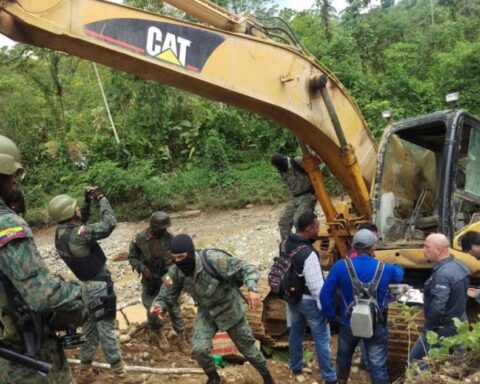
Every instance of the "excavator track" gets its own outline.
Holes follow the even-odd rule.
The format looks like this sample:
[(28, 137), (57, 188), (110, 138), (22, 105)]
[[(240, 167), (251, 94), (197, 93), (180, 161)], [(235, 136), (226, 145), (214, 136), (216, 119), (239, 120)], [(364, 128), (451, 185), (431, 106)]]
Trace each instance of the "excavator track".
[(407, 360), (409, 351), (413, 346), (419, 336), (423, 331), (424, 319), (423, 308), (419, 306), (408, 306), (400, 304), (390, 304), (388, 312), (388, 321), (387, 321), (389, 333), (388, 358), (389, 364), (398, 366), (400, 364), (405, 365)]
[(272, 293), (266, 281), (262, 280), (259, 283), (258, 288), (261, 299), (263, 305), (255, 311), (249, 310), (247, 313), (247, 319), (252, 329), (255, 338), (260, 341), (263, 345), (274, 348), (283, 347), (288, 347), (288, 330), (286, 324), (286, 302), (278, 298)]
[[(255, 311), (248, 310), (247, 314), (247, 318), (255, 336), (263, 345), (275, 348), (288, 347), (288, 330), (286, 324), (286, 305), (284, 301), (276, 297), (270, 291), (267, 283), (263, 280), (258, 286), (263, 305)], [(408, 306), (396, 303), (389, 306), (388, 317), (389, 341), (389, 354), (388, 358), (389, 364), (397, 367), (401, 365), (404, 368), (410, 350), (423, 330), (424, 316), (422, 307), (418, 306)]]

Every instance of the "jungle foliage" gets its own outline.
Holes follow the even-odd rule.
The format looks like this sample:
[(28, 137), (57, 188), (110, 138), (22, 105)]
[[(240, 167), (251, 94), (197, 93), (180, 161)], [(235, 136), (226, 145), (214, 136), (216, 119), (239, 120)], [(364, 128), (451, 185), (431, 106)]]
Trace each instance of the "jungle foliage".
[[(177, 210), (193, 207), (210, 208), (242, 207), (250, 203), (274, 203), (285, 199), (287, 194), (278, 176), (269, 164), (269, 157), (273, 152), (298, 153), (295, 137), (288, 131), (256, 115), (104, 67), (98, 67), (120, 143), (115, 140), (101, 95), (92, 63), (57, 52), (19, 44), (0, 51), (0, 132), (14, 140), (20, 148), (29, 173), (22, 186), (29, 206), (29, 221), (39, 223), (46, 221), (45, 208), (50, 198), (59, 193), (68, 193), (81, 197), (84, 185), (101, 185), (122, 219), (142, 218), (154, 209)], [(480, 113), (476, 98), (480, 91), (480, 30), (477, 25), (480, 14), (480, 0), (404, 0), (395, 2), (384, 0), (376, 7), (367, 0), (348, 0), (349, 6), (339, 15), (335, 14), (330, 0), (317, 0), (311, 9), (299, 12), (274, 6), (269, 0), (217, 0), (219, 4), (237, 12), (254, 11), (263, 20), (277, 15), (287, 20), (301, 44), (335, 73), (358, 103), (376, 137), (380, 136), (385, 125), (381, 118), (382, 110), (391, 109), (396, 119), (445, 109), (444, 97), (447, 92), (461, 92), (460, 107), (476, 114)], [(124, 0), (128, 4), (154, 11), (165, 11), (179, 17), (187, 17), (155, 0)]]

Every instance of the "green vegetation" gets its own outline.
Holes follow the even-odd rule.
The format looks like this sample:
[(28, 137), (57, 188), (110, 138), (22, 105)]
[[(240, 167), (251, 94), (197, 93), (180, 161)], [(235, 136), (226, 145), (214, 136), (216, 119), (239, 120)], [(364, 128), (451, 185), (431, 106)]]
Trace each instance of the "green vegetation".
[[(286, 199), (287, 193), (267, 160), (272, 152), (298, 153), (296, 140), (290, 132), (253, 114), (103, 67), (98, 67), (120, 140), (119, 145), (114, 138), (91, 63), (60, 53), (18, 44), (13, 49), (0, 51), (0, 132), (19, 144), (29, 173), (22, 187), (26, 194), (29, 207), (28, 220), (33, 223), (46, 222), (45, 207), (50, 198), (59, 193), (70, 193), (81, 198), (83, 185), (100, 184), (112, 201), (121, 219), (134, 219), (145, 216), (153, 209), (175, 210), (196, 207), (209, 209), (241, 207), (249, 203), (273, 203)], [(331, 0), (318, 0), (312, 9), (300, 12), (272, 8), (269, 1), (223, 0), (216, 2), (235, 11), (254, 10), (261, 19), (279, 15), (288, 21), (300, 42), (339, 77), (358, 103), (375, 135), (380, 137), (384, 124), (380, 116), (382, 110), (392, 109), (396, 119), (446, 108), (443, 101), (446, 92), (461, 91), (461, 100), (459, 106), (473, 113), (480, 114), (480, 105), (476, 102), (480, 89), (480, 41), (478, 23), (480, 0), (422, 0), (382, 1), (380, 6), (371, 8), (369, 0), (350, 0), (347, 9), (338, 17), (332, 14)], [(155, 11), (163, 10), (163, 3), (146, 0), (129, 0), (129, 4)], [(338, 190), (338, 185), (328, 179), (331, 190)], [(180, 17), (179, 11), (165, 10)]]

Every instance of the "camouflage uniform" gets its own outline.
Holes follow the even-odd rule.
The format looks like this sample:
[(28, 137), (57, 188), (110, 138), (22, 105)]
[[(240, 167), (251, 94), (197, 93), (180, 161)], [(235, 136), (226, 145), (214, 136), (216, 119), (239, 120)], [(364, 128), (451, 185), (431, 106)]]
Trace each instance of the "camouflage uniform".
[[(136, 235), (129, 248), (128, 260), (133, 269), (141, 275), (147, 266), (155, 277), (148, 279), (143, 276), (141, 280), (142, 288), (142, 302), (147, 310), (147, 315), (149, 326), (151, 330), (159, 330), (162, 325), (161, 321), (155, 316), (149, 313), (149, 309), (160, 290), (162, 283), (162, 278), (167, 272), (169, 267), (172, 263), (170, 249), (170, 243), (172, 236), (169, 232), (165, 231), (165, 235), (160, 238), (153, 237), (147, 228)], [(184, 328), (184, 322), (178, 301), (167, 307), (174, 330), (178, 333), (183, 332)]]
[[(21, 334), (21, 319), (19, 309), (25, 307), (37, 313), (45, 313), (63, 311), (77, 311), (83, 307), (81, 283), (75, 282), (66, 282), (51, 275), (47, 266), (39, 254), (33, 239), (33, 235), (28, 225), (22, 218), (6, 207), (4, 202), (0, 197), (0, 270), (4, 276), (0, 285), (0, 340), (20, 352), (24, 350)], [(63, 349), (59, 344), (53, 332), (44, 324), (42, 332), (41, 347), (37, 358), (52, 363), (53, 367), (48, 376), (42, 376), (29, 369), (0, 358), (0, 383), (33, 383), (37, 384), (54, 383), (72, 383), (73, 379)], [(8, 289), (5, 284), (5, 278), (13, 285), (14, 297), (6, 297)], [(11, 298), (15, 303), (15, 310), (12, 311), (8, 303)]]
[(292, 227), (300, 215), (307, 211), (314, 211), (317, 200), (308, 175), (303, 169), (302, 161), (302, 157), (288, 157), (288, 168), (286, 172), (280, 172), (281, 176), (292, 195), (292, 197), (287, 203), (282, 212), (278, 223), (280, 233), (282, 240), (288, 237)]
[(195, 271), (193, 276), (186, 276), (175, 264), (170, 268), (168, 273), (164, 278), (164, 283), (154, 302), (162, 308), (166, 308), (177, 300), (182, 289), (192, 296), (198, 307), (198, 312), (194, 327), (192, 346), (194, 357), (205, 372), (210, 372), (215, 370), (214, 362), (210, 355), (213, 337), (217, 331), (226, 331), (239, 350), (262, 375), (269, 375), (265, 358), (259, 350), (254, 345), (255, 340), (245, 315), (245, 307), (239, 292), (235, 287), (238, 281), (245, 283), (248, 288), (254, 288), (260, 276), (255, 267), (240, 260), (215, 250), (208, 250), (207, 257), (213, 268), (228, 282), (222, 282), (209, 275), (203, 268), (198, 253), (195, 257)]
[[(65, 231), (72, 230), (68, 239), (68, 246), (73, 255), (88, 255), (91, 245), (98, 240), (108, 237), (116, 226), (116, 221), (113, 210), (110, 205), (109, 201), (104, 197), (99, 201), (101, 214), (101, 222), (92, 224), (72, 223), (62, 223), (58, 225), (56, 238), (58, 239)], [(102, 320), (97, 322), (92, 312), (83, 326), (86, 342), (81, 346), (80, 353), (80, 360), (83, 362), (91, 362), (95, 356), (96, 350), (100, 342), (104, 353), (105, 360), (112, 365), (122, 360), (121, 350), (117, 339), (115, 335), (115, 320)], [(107, 268), (103, 265), (94, 276), (88, 281), (103, 281), (107, 283), (107, 289), (109, 293), (113, 293), (113, 284), (110, 273)], [(100, 301), (100, 297), (105, 295), (104, 289), (96, 289), (92, 288), (89, 293), (89, 301)], [(81, 209), (82, 215), (82, 220), (86, 223), (90, 216), (90, 203), (84, 203)]]

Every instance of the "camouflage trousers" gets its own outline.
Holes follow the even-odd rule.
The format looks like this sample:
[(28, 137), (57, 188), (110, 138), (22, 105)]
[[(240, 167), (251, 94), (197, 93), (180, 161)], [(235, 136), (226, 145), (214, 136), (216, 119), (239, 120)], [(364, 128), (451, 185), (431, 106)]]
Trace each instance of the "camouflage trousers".
[[(143, 284), (142, 285), (142, 302), (147, 311), (147, 318), (150, 330), (160, 330), (163, 324), (156, 316), (151, 315), (149, 311), (152, 304), (160, 289), (160, 287), (157, 291), (151, 289)], [(181, 311), (180, 306), (177, 302), (176, 304), (167, 308), (172, 326), (176, 333), (184, 331), (184, 324), (183, 317)]]
[[(207, 311), (200, 310), (197, 315), (194, 327), (192, 341), (192, 351), (195, 358), (202, 369), (206, 372), (210, 372), (216, 369), (212, 358), (210, 354), (213, 345), (212, 340), (218, 329), (216, 324)], [(261, 375), (267, 375), (268, 371), (266, 359), (263, 355), (256, 347), (252, 331), (245, 317), (226, 331), (238, 349), (252, 365), (258, 370)]]
[(71, 371), (62, 347), (59, 344), (55, 336), (51, 335), (43, 338), (41, 348), (37, 359), (47, 362), (52, 364), (52, 368), (47, 376), (43, 376), (32, 370), (25, 368), (18, 364), (12, 363), (0, 357), (0, 383), (5, 384), (71, 384), (76, 383), (72, 377)]
[[(96, 321), (93, 312), (88, 317), (82, 328), (86, 341), (81, 347), (79, 357), (82, 362), (89, 362), (93, 360), (96, 353), (97, 348), (100, 343), (107, 363), (112, 364), (121, 360), (122, 356), (118, 340), (115, 334), (115, 320), (106, 320)], [(98, 282), (84, 282), (87, 289), (87, 302), (89, 306), (93, 303), (101, 302), (99, 297), (107, 295), (106, 284), (99, 285)]]
[(278, 223), (280, 235), (282, 240), (288, 237), (291, 231), (292, 227), (296, 222), (299, 216), (305, 212), (313, 212), (317, 201), (315, 194), (308, 193), (300, 196), (291, 198), (287, 203), (284, 208), (279, 219)]

